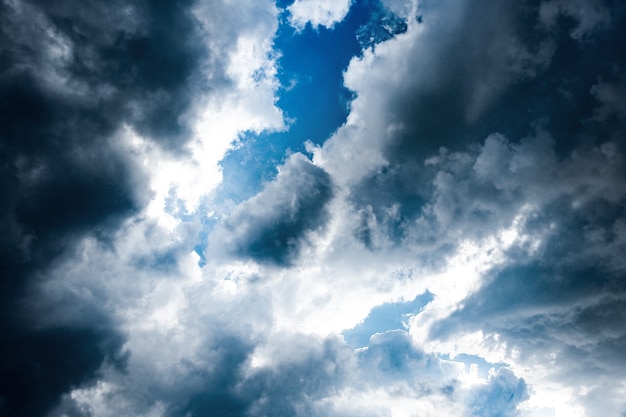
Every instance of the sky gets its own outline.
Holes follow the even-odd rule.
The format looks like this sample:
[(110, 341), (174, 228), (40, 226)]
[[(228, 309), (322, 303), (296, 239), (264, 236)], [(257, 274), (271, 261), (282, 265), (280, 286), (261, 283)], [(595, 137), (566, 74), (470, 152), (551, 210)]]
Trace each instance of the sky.
[(267, 417), (626, 417), (626, 44), (626, 3), (616, 0), (111, 0), (0, 0), (0, 417), (194, 417), (198, 416)]

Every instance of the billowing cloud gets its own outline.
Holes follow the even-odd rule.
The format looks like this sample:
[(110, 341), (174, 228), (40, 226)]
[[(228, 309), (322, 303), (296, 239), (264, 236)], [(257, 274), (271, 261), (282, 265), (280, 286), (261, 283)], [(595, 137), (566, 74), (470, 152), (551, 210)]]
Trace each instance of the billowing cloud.
[[(0, 71), (0, 123), (2, 127), (0, 161), (2, 168), (0, 216), (0, 249), (2, 284), (2, 350), (0, 408), (3, 415), (42, 415), (55, 404), (61, 394), (91, 380), (104, 362), (124, 366), (123, 336), (115, 320), (95, 302), (67, 293), (52, 296), (58, 306), (47, 300), (48, 295), (31, 296), (38, 284), (47, 282), (49, 267), (72, 251), (86, 234), (108, 243), (124, 219), (139, 212), (150, 199), (150, 180), (142, 167), (142, 158), (132, 136), (139, 137), (152, 147), (178, 157), (188, 153), (188, 144), (194, 142), (195, 121), (200, 117), (208, 96), (231, 91), (233, 76), (228, 68), (230, 58), (221, 48), (237, 46), (239, 33), (228, 37), (211, 30), (201, 13), (193, 10), (194, 2), (85, 2), (78, 6), (70, 2), (3, 1), (0, 5), (2, 64)], [(220, 49), (212, 49), (206, 39), (223, 42)], [(40, 315), (58, 318), (43, 323)], [(73, 314), (85, 315), (80, 320), (70, 319)], [(65, 303), (74, 306), (64, 314)]]
[(294, 154), (279, 168), (279, 172), (275, 180), (267, 185), (260, 193), (238, 206), (230, 217), (224, 221), (223, 229), (218, 229), (209, 241), (210, 256), (216, 256), (225, 246), (227, 251), (239, 257), (255, 259), (260, 262), (268, 261), (277, 264), (289, 264), (298, 256), (300, 248), (306, 241), (308, 234), (322, 229), (328, 214), (326, 205), (333, 195), (333, 186), (329, 175), (320, 168), (314, 165), (302, 154)]
[(297, 0), (287, 8), (290, 14), (289, 20), (294, 27), (298, 29), (302, 29), (308, 24), (314, 27), (322, 26), (329, 28), (344, 19), (350, 8), (352, 0), (341, 0), (337, 1), (329, 0)]
[[(371, 236), (389, 236), (398, 248), (410, 248), (430, 260), (443, 257), (445, 268), (471, 245), (491, 255), (476, 278), (451, 276), (447, 279), (468, 281), (465, 291), (443, 294), (430, 287), (436, 299), (411, 321), (410, 333), (429, 349), (471, 353), (536, 369), (531, 382), (543, 387), (561, 386), (558, 413), (622, 413), (621, 401), (599, 405), (595, 399), (598, 391), (622, 392), (622, 383), (609, 367), (621, 368), (622, 358), (611, 353), (624, 334), (611, 323), (623, 314), (623, 263), (618, 254), (623, 251), (624, 162), (621, 88), (623, 58), (599, 45), (622, 45), (624, 39), (613, 30), (624, 15), (603, 2), (580, 2), (576, 8), (553, 2), (537, 6), (508, 4), (446, 7), (440, 3), (389, 4), (399, 14), (420, 16), (409, 20), (408, 30), (352, 61), (345, 75), (346, 85), (357, 93), (346, 123), (322, 147), (312, 149), (315, 161), (326, 169), (365, 220), (353, 230), (369, 248), (382, 249), (371, 244)], [(578, 70), (576, 79), (567, 76), (572, 62), (591, 62)], [(586, 384), (571, 379), (573, 372), (601, 382)], [(585, 385), (579, 401), (572, 403), (578, 384)], [(499, 18), (486, 17), (485, 10), (498, 14)], [(605, 322), (595, 314), (606, 309)], [(572, 372), (572, 362), (582, 363)], [(432, 326), (426, 337), (423, 330)]]
[[(611, 1), (592, 0), (524, 2), (483, 0), (477, 2), (383, 0), (266, 2), (189, 1), (169, 2), (45, 2), (7, 0), (0, 3), (0, 188), (0, 271), (1, 275), (0, 414), (12, 416), (263, 416), (567, 416), (624, 416), (625, 328), (626, 173), (623, 34), (624, 8)], [(298, 89), (288, 67), (310, 44), (328, 42), (345, 52), (329, 55), (327, 72), (298, 67), (298, 82), (326, 74), (312, 86), (335, 80), (325, 93), (337, 101), (351, 99), (331, 120), (282, 120), (298, 106), (319, 105), (312, 89)], [(221, 179), (234, 165), (259, 179), (257, 189)], [(318, 122), (332, 133), (325, 141), (305, 130)], [(347, 91), (337, 89), (341, 71)]]

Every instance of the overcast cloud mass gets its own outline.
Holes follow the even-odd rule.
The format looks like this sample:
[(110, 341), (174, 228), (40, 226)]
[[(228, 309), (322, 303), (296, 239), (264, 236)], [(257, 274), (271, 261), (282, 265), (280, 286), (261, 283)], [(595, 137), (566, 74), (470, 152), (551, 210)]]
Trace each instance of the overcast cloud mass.
[(0, 417), (202, 416), (467, 417), (626, 417), (626, 21), (626, 5), (616, 0), (437, 0), (167, 0), (0, 0)]

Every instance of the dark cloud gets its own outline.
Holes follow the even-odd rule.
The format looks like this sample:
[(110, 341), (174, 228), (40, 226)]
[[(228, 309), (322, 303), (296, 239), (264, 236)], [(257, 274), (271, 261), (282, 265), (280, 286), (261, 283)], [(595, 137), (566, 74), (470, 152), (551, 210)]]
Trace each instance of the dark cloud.
[(206, 415), (243, 416), (249, 404), (245, 399), (237, 395), (237, 389), (242, 377), (245, 363), (253, 347), (249, 342), (224, 334), (218, 337), (205, 347), (205, 352), (200, 351), (200, 355), (204, 356), (208, 351), (211, 363), (194, 364), (190, 362), (185, 364), (188, 368), (184, 379), (178, 387), (168, 386), (159, 396), (154, 398), (168, 399), (170, 403), (166, 415), (171, 417), (180, 416), (202, 416)]
[[(125, 411), (132, 410), (133, 415), (146, 415), (158, 403), (164, 415), (170, 417), (219, 415), (236, 417), (266, 415), (305, 416), (318, 414), (316, 401), (333, 395), (346, 380), (350, 366), (351, 350), (337, 338), (320, 339), (302, 334), (284, 338), (280, 357), (273, 363), (254, 368), (250, 368), (250, 359), (258, 343), (247, 338), (234, 336), (225, 328), (219, 328), (216, 334), (206, 334), (209, 338), (197, 351), (193, 358), (185, 358), (163, 377), (155, 378), (154, 363), (137, 373), (131, 368), (128, 374), (116, 382), (123, 385), (130, 384), (123, 396), (129, 407)], [(66, 397), (62, 405), (55, 410), (56, 415), (86, 412), (80, 403)]]
[(320, 230), (325, 226), (328, 217), (327, 204), (333, 195), (333, 186), (329, 175), (322, 169), (314, 165), (302, 154), (293, 154), (281, 167), (275, 180), (267, 184), (259, 194), (239, 205), (231, 216), (213, 234), (209, 241), (209, 253), (217, 254), (224, 247), (230, 253), (242, 258), (251, 258), (261, 262), (268, 262), (280, 265), (288, 265), (298, 256), (302, 247), (306, 243), (308, 233)]
[[(430, 333), (433, 339), (448, 340), (458, 333), (477, 331), (499, 334), (506, 343), (509, 354), (519, 352), (521, 360), (536, 364), (557, 363), (552, 372), (552, 378), (568, 382), (617, 377), (624, 372), (624, 355), (616, 348), (626, 338), (626, 331), (621, 323), (626, 313), (626, 266), (622, 255), (626, 249), (624, 228), (626, 212), (625, 155), (620, 142), (608, 141), (598, 146), (580, 146), (568, 157), (559, 157), (555, 140), (544, 133), (510, 144), (500, 135), (489, 137), (475, 158), (466, 153), (445, 156), (449, 167), (437, 174), (433, 223), (444, 226), (438, 233), (450, 233), (458, 239), (480, 237), (487, 233), (514, 225), (519, 240), (507, 250), (504, 262), (487, 273), (484, 286), (465, 300), (457, 311), (434, 326)], [(601, 405), (588, 405), (590, 410), (603, 410)]]
[(496, 332), (506, 336), (510, 348), (547, 358), (552, 354), (564, 361), (578, 364), (562, 370), (571, 378), (575, 375), (606, 375), (623, 373), (626, 363), (622, 352), (615, 348), (626, 338), (626, 331), (621, 323), (626, 315), (626, 284), (622, 254), (626, 248), (623, 227), (625, 211), (623, 199), (615, 206), (602, 201), (588, 202), (585, 207), (572, 208), (572, 201), (559, 201), (544, 209), (545, 218), (532, 220), (531, 223), (559, 219), (557, 225), (544, 240), (537, 252), (529, 253), (526, 247), (511, 248), (511, 258), (504, 266), (490, 272), (489, 284), (467, 299), (463, 307), (436, 326), (433, 332), (433, 337), (447, 337), (453, 330), (476, 330), (478, 322), (483, 331)]
[[(508, 250), (505, 264), (490, 273), (487, 285), (465, 302), (463, 308), (453, 315), (438, 331), (455, 322), (459, 324), (456, 330), (494, 325), (498, 332), (510, 332), (518, 315), (521, 327), (531, 312), (549, 310), (560, 316), (562, 309), (592, 309), (606, 302), (618, 311), (607, 314), (621, 316), (624, 308), (617, 301), (624, 297), (624, 273), (626, 265), (623, 261), (626, 186), (623, 181), (626, 165), (621, 144), (608, 141), (597, 147), (580, 147), (566, 159), (558, 156), (554, 139), (543, 131), (534, 136), (510, 144), (502, 135), (491, 135), (476, 153), (441, 154), (428, 162), (444, 168), (434, 177), (434, 200), (425, 212), (432, 214), (431, 223), (436, 225), (432, 239), (446, 240), (483, 238), (495, 230), (501, 230), (513, 225), (520, 240)], [(605, 325), (598, 321), (598, 329)]]
[[(499, 231), (515, 229), (516, 242), (505, 251), (503, 262), (484, 275), (484, 286), (459, 303), (458, 310), (432, 327), (430, 339), (452, 343), (459, 334), (478, 332), (501, 335), (498, 343), (484, 342), (495, 350), (506, 344), (507, 354), (530, 366), (550, 367), (548, 379), (570, 387), (594, 380), (599, 382), (581, 401), (592, 415), (621, 406), (602, 406), (598, 400), (599, 390), (611, 390), (624, 372), (624, 355), (616, 348), (624, 341), (625, 291), (626, 264), (621, 254), (625, 251), (626, 166), (624, 92), (625, 55), (620, 52), (626, 44), (623, 30), (626, 10), (619, 2), (605, 1), (494, 3), (486, 1), (453, 10), (433, 2), (421, 2), (423, 35), (408, 52), (400, 74), (414, 74), (392, 91), (379, 116), (384, 126), (381, 167), (351, 188), (351, 198), (363, 220), (354, 233), (371, 249), (377, 250), (371, 239), (377, 232), (392, 236), (397, 245), (427, 251), (427, 258), (444, 258), (465, 242), (483, 242), (490, 237), (502, 238), (501, 248), (508, 247)], [(499, 396), (476, 404), (475, 415), (498, 415), (486, 404), (503, 404), (502, 415), (515, 415), (515, 406), (504, 407), (506, 396)], [(367, 101), (378, 86), (368, 87), (354, 82)], [(526, 388), (520, 385), (515, 403), (527, 398)]]
[(410, 336), (405, 331), (395, 330), (374, 335), (366, 348), (357, 350), (356, 354), (363, 380), (373, 387), (394, 387), (404, 382), (412, 388), (411, 396), (416, 398), (443, 395), (448, 403), (458, 402), (466, 407), (465, 414), (473, 416), (518, 416), (517, 406), (529, 398), (529, 389), (524, 379), (517, 377), (510, 369), (501, 366), (496, 371), (493, 367), (485, 384), (478, 385), (464, 393), (458, 380), (459, 371), (464, 366), (459, 362), (449, 361), (441, 359), (437, 355), (420, 351), (412, 344)]
[(321, 399), (327, 398), (338, 392), (348, 376), (351, 352), (340, 340), (332, 337), (321, 341), (301, 335), (300, 336), (306, 343), (303, 351), (291, 360), (282, 361), (276, 366), (263, 369), (253, 373), (240, 387), (240, 392), (251, 399), (247, 415), (292, 415), (297, 416), (320, 415), (317, 402)]
[(90, 323), (89, 327), (67, 327), (33, 328), (22, 322), (17, 329), (15, 320), (6, 323), (6, 316), (3, 322), (3, 336), (1, 346), (2, 362), (0, 366), (0, 414), (4, 416), (40, 416), (46, 414), (69, 388), (91, 382), (104, 361), (123, 368), (126, 358), (122, 350), (123, 338), (111, 325)]
[[(148, 415), (158, 410), (159, 415), (171, 417), (216, 415), (225, 416), (244, 416), (250, 404), (249, 399), (237, 391), (246, 367), (246, 361), (254, 346), (249, 341), (222, 332), (199, 347), (195, 358), (185, 358), (165, 375), (159, 374), (152, 362), (139, 369), (130, 367), (124, 370), (108, 371), (106, 377), (111, 378), (113, 387), (124, 387), (122, 394), (114, 390), (105, 393), (101, 404), (93, 403), (85, 404), (75, 397), (66, 395), (50, 415), (55, 416), (89, 416), (100, 415), (98, 409), (94, 405), (103, 407), (101, 412), (111, 415), (122, 413), (129, 415)], [(99, 389), (97, 384), (82, 384), (81, 389)]]
[[(123, 338), (109, 319), (101, 315), (79, 325), (65, 322), (43, 326), (33, 311), (42, 300), (26, 297), (32, 286), (46, 280), (46, 270), (62, 255), (69, 252), (79, 237), (90, 233), (105, 241), (124, 218), (136, 212), (145, 203), (144, 180), (117, 139), (126, 124), (170, 151), (181, 151), (190, 130), (185, 122), (193, 111), (194, 91), (209, 88), (200, 82), (200, 71), (207, 55), (201, 45), (201, 26), (189, 12), (192, 2), (88, 1), (78, 4), (68, 1), (1, 1), (0, 7), (0, 192), (2, 199), (0, 206), (0, 300), (3, 333), (0, 356), (0, 414), (10, 416), (41, 416), (67, 391), (91, 379), (104, 361), (117, 359)], [(214, 74), (219, 78), (220, 68), (216, 65)], [(216, 86), (226, 81), (215, 79)]]
[(622, 341), (626, 333), (614, 323), (625, 315), (626, 288), (624, 279), (626, 267), (621, 254), (626, 250), (624, 229), (626, 210), (625, 160), (621, 144), (608, 141), (599, 146), (580, 147), (567, 158), (558, 156), (555, 140), (543, 131), (534, 136), (510, 144), (502, 135), (491, 135), (475, 153), (442, 154), (429, 162), (444, 168), (435, 176), (435, 200), (426, 211), (432, 215), (430, 222), (435, 225), (432, 238), (437, 241), (484, 238), (495, 230), (502, 230), (513, 225), (519, 240), (506, 251), (506, 260), (487, 274), (485, 286), (464, 301), (462, 307), (433, 327), (431, 334), (434, 339), (446, 339), (459, 332), (478, 331), (498, 333), (505, 336), (509, 349), (518, 349), (527, 361), (541, 356), (547, 362), (553, 354), (564, 362), (579, 364), (553, 372), (571, 375), (608, 375), (623, 372), (624, 356), (615, 350), (615, 344)]
[(191, 1), (117, 2), (104, 4), (98, 1), (83, 2), (79, 8), (70, 1), (57, 2), (5, 3), (3, 25), (8, 61), (5, 77), (18, 76), (28, 72), (38, 82), (30, 88), (55, 90), (63, 96), (53, 98), (54, 104), (79, 101), (82, 118), (91, 118), (91, 130), (84, 132), (87, 137), (93, 132), (107, 133), (107, 129), (117, 128), (121, 122), (131, 123), (138, 130), (172, 149), (179, 149), (187, 129), (182, 116), (191, 106), (195, 90), (210, 87), (207, 83), (202, 84), (199, 69), (207, 55), (202, 45), (201, 25), (190, 12)]
[[(609, 1), (577, 5), (595, 12), (596, 18), (576, 12), (579, 8), (552, 2), (486, 2), (458, 7), (454, 11), (431, 2), (420, 2), (424, 31), (418, 47), (407, 52), (407, 64), (416, 75), (407, 77), (400, 90), (395, 91), (383, 114), (379, 115), (389, 127), (389, 137), (383, 145), (384, 167), (364, 178), (352, 191), (354, 203), (362, 207), (370, 205), (380, 224), (388, 224), (390, 233), (400, 242), (406, 235), (405, 226), (421, 213), (422, 208), (432, 196), (432, 176), (437, 174), (422, 162), (429, 156), (436, 155), (442, 146), (454, 152), (481, 141), (497, 131), (513, 141), (533, 135), (539, 125), (552, 136), (557, 159), (566, 157), (579, 147), (596, 146), (608, 140), (623, 141), (624, 129), (621, 89), (626, 60), (620, 52), (626, 40), (620, 29), (626, 17), (623, 6)], [(545, 16), (554, 6), (553, 15)]]

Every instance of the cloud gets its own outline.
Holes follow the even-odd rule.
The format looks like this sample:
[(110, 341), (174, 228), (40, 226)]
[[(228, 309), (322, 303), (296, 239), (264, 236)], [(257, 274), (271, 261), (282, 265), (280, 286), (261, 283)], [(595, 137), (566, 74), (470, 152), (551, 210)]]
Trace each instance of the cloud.
[[(225, 21), (219, 15), (208, 18), (194, 9), (195, 2), (82, 2), (79, 7), (71, 2), (58, 3), (3, 1), (0, 5), (0, 47), (3, 57), (0, 69), (0, 122), (3, 131), (0, 152), (2, 202), (0, 206), (0, 251), (2, 322), (4, 331), (1, 347), (1, 414), (43, 416), (71, 388), (91, 383), (101, 366), (112, 363), (125, 367), (122, 352), (126, 335), (119, 329), (120, 323), (110, 309), (102, 307), (102, 293), (85, 295), (98, 288), (89, 279), (73, 288), (51, 279), (51, 269), (74, 258), (86, 239), (96, 238), (105, 246), (116, 246), (115, 235), (128, 219), (142, 212), (156, 188), (144, 168), (149, 160), (183, 158), (196, 143), (197, 120), (204, 116), (207, 101), (214, 94), (228, 94), (240, 80), (229, 68), (234, 54), (224, 54), (224, 49), (238, 49), (239, 33), (225, 35), (213, 30), (208, 23)], [(275, 119), (271, 81), (269, 88), (257, 88), (256, 105)], [(269, 19), (257, 19), (259, 23), (250, 27), (251, 35), (264, 24), (272, 34), (277, 20), (268, 6)], [(251, 117), (253, 128), (281, 125), (274, 120), (267, 123)], [(226, 140), (226, 148), (236, 139), (237, 129)], [(53, 294), (42, 292), (40, 286), (56, 289)], [(248, 65), (255, 65), (254, 54), (248, 55)], [(71, 317), (84, 314), (79, 321)], [(267, 69), (271, 80), (271, 62)]]
[[(427, 349), (473, 353), (494, 360), (543, 370), (530, 379), (537, 387), (560, 386), (563, 393), (576, 389), (569, 371), (603, 382), (588, 388), (590, 399), (594, 390), (621, 390), (609, 367), (621, 367), (622, 360), (610, 352), (623, 336), (608, 320), (587, 327), (578, 322), (607, 305), (607, 317), (622, 317), (624, 264), (621, 260), (624, 197), (623, 124), (620, 98), (623, 58), (599, 45), (621, 45), (624, 39), (614, 31), (624, 14), (605, 3), (580, 2), (580, 8), (591, 7), (594, 13), (582, 15), (567, 6), (554, 8), (554, 20), (546, 20), (547, 9), (556, 5), (548, 2), (539, 7), (508, 4), (448, 7), (424, 2), (418, 7), (420, 19), (408, 19), (408, 30), (353, 59), (345, 74), (345, 84), (357, 94), (346, 123), (321, 147), (313, 149), (315, 162), (329, 172), (341, 192), (366, 219), (353, 232), (375, 252), (383, 248), (371, 244), (371, 236), (388, 236), (398, 251), (409, 247), (452, 271), (451, 260), (475, 244), (491, 259), (477, 275), (447, 275), (445, 279), (470, 282), (465, 293), (439, 293), (429, 286), (435, 300), (411, 321), (410, 333)], [(620, 415), (620, 401), (602, 407), (585, 397), (576, 403), (573, 395), (566, 398), (592, 415), (598, 412)], [(591, 65), (576, 69), (576, 79), (568, 76), (572, 63), (585, 59)], [(500, 17), (477, 15), (478, 11), (491, 10)], [(433, 325), (430, 336), (423, 336), (423, 329)], [(606, 352), (602, 365), (595, 352)], [(572, 362), (588, 364), (570, 370)]]
[(491, 373), (489, 377), (489, 384), (483, 387), (477, 388), (472, 396), (471, 411), (471, 416), (518, 416), (519, 414), (517, 407), (519, 403), (529, 398), (528, 388), (524, 380), (516, 377), (510, 369), (502, 367), (496, 372)]
[(332, 0), (297, 0), (287, 8), (290, 14), (289, 21), (296, 29), (301, 30), (310, 23), (313, 28), (320, 26), (330, 29), (337, 23), (343, 20), (347, 14), (351, 6), (352, 0), (346, 0), (334, 1)]
[[(471, 313), (487, 306), (493, 308), (501, 303), (504, 308), (513, 308), (518, 302), (525, 307), (554, 297), (554, 301), (570, 297), (569, 291), (592, 297), (602, 294), (603, 288), (621, 291), (610, 282), (612, 274), (619, 275), (624, 266), (618, 255), (622, 244), (621, 229), (625, 191), (620, 179), (624, 174), (624, 161), (616, 143), (608, 142), (596, 147), (577, 152), (566, 158), (557, 158), (553, 139), (544, 133), (512, 144), (499, 134), (489, 136), (475, 157), (467, 153), (450, 155), (444, 154), (432, 159), (429, 163), (448, 167), (443, 171), (439, 171), (434, 178), (434, 202), (424, 211), (433, 213), (437, 224), (455, 237), (482, 238), (485, 230), (502, 230), (506, 224), (516, 223), (517, 243), (508, 249), (506, 267), (514, 268), (503, 278), (507, 285), (497, 279), (484, 288), (485, 292), (512, 291), (509, 295), (488, 295), (489, 303), (486, 299), (471, 306), (465, 302), (466, 314), (459, 314), (469, 319)], [(531, 296), (511, 302), (509, 298), (522, 287)], [(588, 280), (579, 276), (586, 268), (600, 275)], [(585, 283), (597, 287), (591, 293), (579, 286)], [(529, 210), (525, 218), (518, 217), (522, 206)], [(509, 279), (520, 280), (519, 285), (513, 288)], [(560, 289), (544, 287), (552, 284), (557, 285)], [(540, 272), (546, 266), (550, 271)], [(555, 278), (545, 281), (551, 274)]]
[[(314, 149), (314, 161), (328, 171), (338, 185), (346, 187), (354, 205), (371, 214), (369, 223), (387, 227), (384, 233), (391, 235), (399, 245), (417, 237), (432, 244), (429, 236), (443, 244), (435, 235), (450, 232), (458, 225), (471, 237), (509, 225), (522, 207), (551, 198), (545, 194), (574, 193), (589, 185), (589, 193), (620, 193), (620, 162), (599, 162), (600, 155), (620, 155), (618, 141), (601, 139), (621, 131), (618, 123), (596, 124), (593, 96), (602, 97), (595, 77), (600, 73), (614, 80), (617, 75), (604, 71), (604, 63), (621, 61), (611, 51), (598, 52), (598, 48), (578, 46), (578, 41), (556, 24), (548, 30), (543, 26), (538, 9), (500, 4), (498, 13), (501, 18), (477, 17), (475, 8), (436, 6), (422, 3), (423, 21), (409, 20), (409, 30), (353, 60), (345, 74), (346, 85), (357, 93), (346, 123), (322, 147)], [(576, 84), (560, 76), (572, 58), (563, 56), (567, 48), (574, 48), (580, 59), (585, 56), (593, 62)], [(510, 154), (499, 137), (514, 141), (513, 148), (520, 149), (513, 166), (492, 166), (504, 163)], [(596, 37), (587, 42), (619, 42), (598, 22)], [(596, 168), (604, 163), (602, 176), (607, 185), (596, 184), (587, 163)], [(484, 141), (484, 153), (475, 161), (464, 150)], [(449, 164), (444, 171), (436, 169), (439, 151), (444, 153)], [(559, 163), (569, 153), (575, 155), (570, 163)], [(566, 120), (575, 120), (579, 128), (578, 134)], [(479, 175), (476, 182), (462, 179), (468, 175)], [(491, 33), (499, 33), (498, 40), (490, 40)], [(617, 103), (606, 95), (603, 103)], [(539, 96), (552, 98), (545, 101), (532, 100)], [(538, 36), (528, 38), (534, 27)], [(490, 44), (489, 52), (484, 52), (483, 44)], [(555, 80), (553, 85), (544, 83), (545, 79)], [(473, 25), (479, 19), (484, 25)], [(537, 188), (542, 181), (547, 186)]]
[(209, 240), (209, 255), (211, 257), (212, 245), (216, 246), (215, 253), (225, 246), (227, 251), (239, 257), (252, 259), (262, 262), (270, 262), (279, 265), (287, 265), (294, 261), (307, 238), (307, 234), (322, 229), (328, 216), (326, 206), (333, 195), (333, 185), (327, 173), (313, 164), (303, 154), (293, 154), (280, 169), (275, 180), (267, 184), (261, 192), (238, 206), (231, 215)]
[[(241, 392), (254, 397), (247, 412), (253, 415), (262, 415), (272, 413), (301, 416), (308, 415), (323, 415), (318, 405), (319, 401), (336, 393), (345, 379), (351, 367), (351, 352), (340, 340), (333, 338), (323, 340), (309, 339), (301, 335), (301, 341), (297, 341), (291, 337), (285, 338), (284, 343), (294, 345), (301, 349), (291, 355), (287, 354), (288, 359), (279, 361), (273, 366), (263, 367), (252, 371), (250, 376), (241, 384)], [(289, 352), (291, 347), (286, 347), (284, 351)]]
[(3, 362), (0, 389), (2, 393), (2, 403), (0, 411), (7, 415), (37, 416), (47, 412), (70, 387), (91, 382), (104, 362), (123, 368), (125, 362), (123, 347), (123, 337), (108, 323), (97, 326), (90, 325), (85, 327), (74, 328), (62, 327), (31, 330), (30, 323), (19, 323), (24, 328), (15, 328), (15, 322), (7, 323), (5, 318), (3, 325), (4, 333), (2, 347)]
[[(495, 358), (535, 369), (550, 366), (543, 375), (530, 382), (537, 384), (548, 381), (570, 386), (575, 383), (572, 373), (594, 379), (613, 374), (613, 369), (622, 367), (623, 361), (613, 348), (625, 335), (612, 325), (610, 320), (601, 319), (593, 312), (601, 310), (609, 317), (622, 317), (624, 292), (622, 281), (624, 265), (619, 254), (624, 250), (621, 226), (624, 217), (623, 156), (616, 143), (608, 142), (596, 147), (580, 149), (565, 159), (556, 155), (554, 139), (544, 133), (512, 144), (500, 135), (490, 135), (474, 157), (469, 153), (443, 154), (429, 161), (432, 165), (444, 161), (447, 168), (435, 174), (433, 200), (424, 206), (424, 222), (432, 213), (437, 242), (488, 239), (494, 230), (504, 230), (507, 224), (515, 225), (512, 230), (499, 235), (500, 245), (506, 249), (500, 262), (483, 272), (481, 288), (469, 293), (445, 318), (446, 313), (433, 323), (430, 333), (431, 340), (443, 341), (451, 350), (484, 355), (489, 351), (497, 352)], [(620, 407), (617, 403), (610, 406), (584, 405), (590, 410), (613, 412)], [(418, 333), (429, 321), (418, 316), (411, 327)], [(473, 335), (480, 331), (487, 349), (478, 348)], [(613, 383), (601, 382), (602, 389), (613, 390)], [(416, 236), (423, 230), (421, 226), (414, 231)], [(598, 320), (589, 325), (594, 316)]]
[[(229, 2), (111, 3), (88, 2), (83, 5), (4, 1), (1, 5), (0, 121), (2, 125), (0, 232), (1, 294), (0, 415), (132, 416), (233, 415), (438, 416), (623, 415), (624, 265), (626, 214), (622, 32), (624, 9), (607, 2), (446, 2), (382, 1), (390, 12), (363, 17), (366, 26), (354, 32), (364, 49), (345, 70), (344, 82), (355, 93), (346, 122), (322, 145), (303, 145), (314, 159), (289, 151), (273, 180), (244, 202), (222, 201), (214, 191), (222, 179), (218, 163), (227, 150), (263, 131), (283, 130), (275, 37), (283, 36), (274, 2)], [(288, 9), (292, 26), (332, 27), (358, 4), (295, 1)]]
[[(185, 341), (162, 340), (166, 345), (132, 361), (125, 372), (107, 370), (104, 382), (74, 391), (55, 412), (59, 415), (73, 409), (88, 415), (115, 415), (119, 413), (146, 415), (203, 415), (210, 411), (231, 415), (262, 415), (273, 411), (293, 415), (358, 415), (361, 396), (366, 401), (376, 400), (367, 408), (367, 415), (384, 415), (387, 406), (399, 414), (417, 410), (427, 415), (436, 415), (430, 405), (434, 403), (459, 415), (514, 415), (515, 406), (526, 397), (526, 384), (505, 367), (493, 372), (489, 380), (478, 385), (467, 384), (460, 379), (465, 373), (463, 363), (441, 360), (435, 355), (424, 353), (412, 346), (410, 338), (405, 332), (394, 331), (374, 336), (368, 346), (355, 352), (336, 337), (320, 338), (295, 332), (269, 334), (253, 342), (246, 334), (233, 337), (228, 327), (215, 326), (212, 333), (205, 331), (193, 355), (184, 357), (181, 362), (169, 361), (154, 367), (155, 356), (168, 345)], [(155, 340), (144, 341), (146, 347)], [(379, 397), (384, 393), (389, 393), (389, 397)], [(234, 319), (229, 325), (238, 325)]]
[(546, 1), (541, 3), (539, 13), (543, 23), (550, 26), (555, 24), (560, 15), (569, 17), (576, 21), (576, 25), (570, 33), (573, 38), (579, 40), (591, 37), (595, 31), (607, 28), (611, 23), (611, 11), (609, 6), (600, 1), (590, 0), (580, 0), (569, 2), (560, 1)]
[[(527, 386), (524, 380), (515, 376), (510, 369), (501, 366), (497, 371), (492, 369), (489, 379), (476, 385), (463, 379), (467, 376), (464, 366), (461, 362), (443, 360), (436, 356), (419, 350), (412, 344), (410, 336), (403, 331), (396, 330), (374, 335), (367, 347), (355, 351), (357, 366), (352, 376), (350, 389), (339, 390), (340, 394), (334, 398), (332, 412), (336, 415), (357, 415), (362, 412), (368, 415), (410, 415), (416, 412), (426, 416), (434, 416), (443, 411), (454, 415), (491, 416), (504, 415), (511, 416), (516, 415), (517, 406), (528, 398)], [(358, 405), (364, 406), (361, 410)]]

